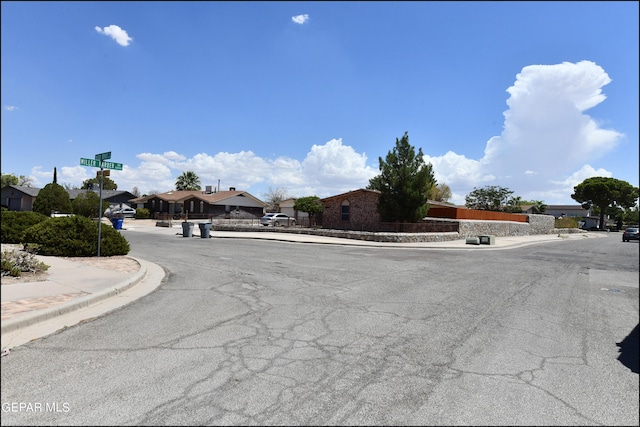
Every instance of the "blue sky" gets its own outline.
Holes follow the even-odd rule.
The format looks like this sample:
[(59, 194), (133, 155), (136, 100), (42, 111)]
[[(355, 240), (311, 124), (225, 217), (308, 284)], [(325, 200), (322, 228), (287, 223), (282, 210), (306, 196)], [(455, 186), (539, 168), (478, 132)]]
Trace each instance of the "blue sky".
[(80, 186), (83, 180), (94, 177), (97, 168), (80, 166), (80, 159), (111, 150), (111, 161), (124, 164), (123, 170), (110, 172), (119, 189), (164, 192), (174, 188), (176, 178), (187, 169), (197, 173), (203, 186), (237, 187), (263, 199), (270, 189), (282, 189), (291, 197), (314, 195), (325, 197), (364, 187), (379, 171), (378, 157), (384, 158), (406, 131), (411, 144), (432, 164), (437, 181), (451, 187), (454, 203), (464, 204), (464, 197), (475, 188), (491, 185), (504, 186), (523, 198), (553, 204), (575, 204), (570, 197), (574, 186), (591, 176), (610, 176), (638, 186), (639, 2), (24, 2), (2, 1), (1, 172), (30, 176), (38, 188), (50, 183), (56, 166), (58, 183)]

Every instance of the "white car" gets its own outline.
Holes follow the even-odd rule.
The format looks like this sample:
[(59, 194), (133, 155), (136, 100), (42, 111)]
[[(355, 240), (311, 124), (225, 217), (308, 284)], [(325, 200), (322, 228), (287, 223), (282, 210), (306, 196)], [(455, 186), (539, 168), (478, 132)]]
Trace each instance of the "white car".
[(282, 226), (286, 225), (290, 226), (294, 226), (296, 222), (294, 218), (292, 218), (285, 214), (279, 213), (269, 213), (260, 218), (261, 224), (265, 226), (270, 226), (268, 225), (277, 226)]
[(131, 218), (135, 217), (136, 211), (136, 209), (128, 207), (124, 207), (126, 208), (116, 208), (112, 210), (109, 211), (107, 216), (112, 217), (120, 217)]

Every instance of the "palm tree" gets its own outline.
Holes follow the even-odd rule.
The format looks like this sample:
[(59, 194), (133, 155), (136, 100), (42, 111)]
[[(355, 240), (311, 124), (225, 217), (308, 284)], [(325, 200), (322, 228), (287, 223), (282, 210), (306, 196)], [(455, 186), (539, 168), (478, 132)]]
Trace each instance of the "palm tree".
[(177, 179), (175, 185), (177, 190), (201, 190), (200, 179), (193, 171), (187, 171), (182, 173)]

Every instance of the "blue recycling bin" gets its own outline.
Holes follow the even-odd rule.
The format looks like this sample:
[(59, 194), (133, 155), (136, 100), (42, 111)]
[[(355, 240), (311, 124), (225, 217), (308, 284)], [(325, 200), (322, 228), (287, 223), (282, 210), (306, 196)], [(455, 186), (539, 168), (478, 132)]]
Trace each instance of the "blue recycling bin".
[(123, 218), (111, 218), (111, 222), (115, 230), (120, 230), (122, 229), (123, 222)]

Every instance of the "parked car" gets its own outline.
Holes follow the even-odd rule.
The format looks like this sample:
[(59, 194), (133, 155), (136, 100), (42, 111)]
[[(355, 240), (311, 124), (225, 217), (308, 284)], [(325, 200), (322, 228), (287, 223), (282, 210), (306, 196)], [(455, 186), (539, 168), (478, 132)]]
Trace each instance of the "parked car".
[(136, 209), (128, 207), (124, 207), (126, 208), (117, 208), (110, 210), (104, 214), (108, 217), (120, 217), (131, 218), (135, 217), (136, 211)]
[(261, 218), (261, 224), (265, 226), (269, 226), (270, 225), (274, 226), (287, 225), (294, 226), (296, 222), (294, 218), (292, 218), (285, 214), (279, 213), (268, 213)]
[(631, 228), (626, 228), (624, 232), (623, 231), (622, 240), (623, 242), (627, 242), (631, 240), (640, 240), (640, 237), (639, 228), (633, 227), (629, 227)]

